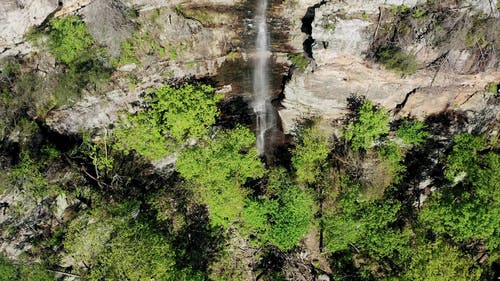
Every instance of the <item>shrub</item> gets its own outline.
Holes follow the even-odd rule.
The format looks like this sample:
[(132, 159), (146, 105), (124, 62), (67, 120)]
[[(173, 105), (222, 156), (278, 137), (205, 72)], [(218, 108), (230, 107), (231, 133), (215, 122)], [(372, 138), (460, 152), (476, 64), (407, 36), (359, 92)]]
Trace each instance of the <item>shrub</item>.
[(393, 183), (399, 183), (401, 179), (401, 174), (406, 171), (406, 167), (400, 162), (403, 158), (403, 154), (400, 147), (396, 143), (392, 142), (388, 142), (379, 148), (378, 152), (380, 157), (386, 161), (388, 170), (391, 176)]
[(390, 11), (395, 14), (401, 13), (403, 14), (409, 11), (411, 9), (408, 6), (404, 5), (391, 5), (390, 7)]
[(340, 180), (341, 192), (337, 200), (335, 209), (325, 214), (322, 221), (325, 229), (325, 241), (326, 249), (332, 253), (343, 251), (354, 251), (353, 246), (359, 251), (377, 259), (385, 257), (400, 259), (407, 256), (409, 237), (407, 232), (395, 230), (391, 227), (396, 221), (402, 204), (398, 201), (386, 200), (361, 201), (361, 186), (346, 177)]
[(138, 209), (137, 203), (132, 202), (120, 205), (114, 208), (100, 208), (84, 214), (71, 222), (64, 242), (65, 250), (80, 264), (84, 264), (89, 267), (82, 274), (85, 280), (200, 280), (198, 275), (191, 272), (189, 268), (180, 269), (176, 267), (175, 252), (167, 238), (148, 224), (142, 221), (142, 217), (134, 217), (129, 214)]
[(8, 259), (0, 255), (0, 281), (11, 281), (15, 280), (30, 281), (54, 281), (56, 280), (55, 276), (38, 265), (30, 265), (16, 264), (7, 260)]
[(309, 60), (304, 53), (300, 53), (296, 54), (290, 54), (289, 53), (288, 58), (292, 63), (292, 64), (303, 72), (305, 72), (306, 68), (310, 62)]
[(297, 245), (302, 237), (309, 231), (315, 210), (313, 197), (309, 192), (305, 191), (294, 185), (292, 181), (288, 178), (284, 170), (274, 170), (270, 176), (268, 186), (269, 197), (261, 200), (247, 200), (243, 215), (243, 220), (248, 232), (257, 235), (258, 243), (263, 245), (268, 242), (276, 246), (283, 251), (288, 251)]
[(67, 16), (60, 18), (52, 18), (49, 23), (50, 27), (49, 36), (49, 47), (51, 51), (55, 56), (57, 60), (69, 65), (81, 60), (82, 54), (88, 51), (94, 43), (93, 39), (84, 23), (76, 16)]
[(422, 281), (430, 280), (441, 281), (453, 280), (460, 281), (466, 281), (481, 280), (481, 271), (477, 266), (475, 262), (472, 258), (465, 255), (456, 247), (452, 246), (442, 240), (440, 240), (420, 246), (411, 256), (411, 261), (408, 265), (408, 270), (405, 274), (403, 280)]
[(377, 60), (388, 68), (399, 71), (403, 74), (407, 75), (415, 73), (417, 69), (417, 64), (415, 56), (413, 54), (409, 54), (405, 52), (400, 48), (395, 46), (385, 45), (379, 47), (375, 55)]
[(429, 136), (429, 132), (425, 131), (426, 126), (421, 120), (416, 120), (404, 119), (402, 123), (398, 128), (396, 132), (397, 136), (402, 139), (405, 144), (417, 145), (425, 141), (425, 139)]
[(487, 92), (492, 94), (494, 95), (498, 95), (499, 93), (500, 84), (496, 82), (492, 82), (487, 85)]
[(359, 110), (359, 115), (356, 121), (349, 124), (345, 130), (345, 139), (350, 142), (353, 150), (357, 151), (361, 149), (365, 150), (371, 147), (374, 141), (378, 139), (381, 136), (389, 132), (389, 117), (387, 112), (383, 109), (378, 109), (374, 107), (371, 101), (364, 101), (364, 102)]

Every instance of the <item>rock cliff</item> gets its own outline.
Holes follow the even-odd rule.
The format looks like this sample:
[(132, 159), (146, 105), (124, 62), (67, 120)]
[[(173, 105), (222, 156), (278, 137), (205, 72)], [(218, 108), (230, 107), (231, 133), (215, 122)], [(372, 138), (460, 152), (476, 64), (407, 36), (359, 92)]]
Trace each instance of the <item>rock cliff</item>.
[[(441, 3), (439, 7), (431, 7), (423, 1), (353, 1), (347, 2), (323, 1), (310, 7), (309, 16), (313, 18), (309, 25), (302, 28), (309, 33), (309, 54), (312, 58), (312, 62), (306, 72), (295, 71), (290, 82), (285, 86), (283, 108), (280, 113), (287, 132), (293, 128), (296, 119), (313, 116), (321, 116), (329, 120), (341, 118), (345, 112), (347, 104), (347, 98), (352, 95), (363, 96), (384, 106), (395, 115), (411, 115), (422, 119), (429, 115), (448, 110), (466, 111), (470, 114), (481, 112), (488, 103), (493, 103), (494, 97), (486, 92), (487, 84), (500, 80), (499, 63), (499, 54), (495, 50), (499, 47), (498, 32), (490, 35), (488, 30), (482, 29), (480, 21), (489, 26), (499, 26), (498, 10), (486, 1), (457, 5)], [(386, 43), (394, 44), (412, 55), (416, 61), (416, 68), (412, 74), (404, 74), (388, 69), (375, 61), (374, 54), (379, 46)], [(476, 43), (482, 40), (473, 36), (484, 38), (488, 43)], [(402, 7), (410, 12), (397, 11), (398, 7)], [(444, 38), (443, 31), (454, 36)], [(481, 31), (481, 35), (473, 35), (476, 29)], [(443, 13), (447, 13), (447, 17), (439, 16)], [(454, 21), (454, 26), (449, 23), (450, 19)], [(381, 33), (390, 33), (387, 37)]]

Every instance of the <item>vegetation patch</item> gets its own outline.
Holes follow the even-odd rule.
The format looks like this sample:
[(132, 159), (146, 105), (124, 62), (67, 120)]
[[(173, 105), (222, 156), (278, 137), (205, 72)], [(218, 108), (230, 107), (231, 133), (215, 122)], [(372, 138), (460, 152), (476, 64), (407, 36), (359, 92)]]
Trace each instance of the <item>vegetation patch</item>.
[(399, 126), (395, 134), (406, 144), (413, 145), (417, 145), (423, 143), (428, 136), (429, 136), (429, 132), (426, 131), (426, 126), (423, 122), (419, 120), (403, 119), (403, 122)]
[(359, 110), (358, 116), (356, 121), (348, 125), (345, 131), (345, 137), (346, 141), (350, 142), (353, 150), (358, 151), (362, 149), (367, 150), (373, 145), (373, 143), (383, 135), (389, 133), (389, 117), (387, 112), (383, 109), (378, 109), (373, 105), (371, 101), (364, 101)]
[(307, 66), (309, 65), (310, 61), (308, 57), (303, 53), (300, 53), (296, 54), (290, 54), (289, 53), (288, 58), (292, 63), (292, 65), (299, 69), (303, 72), (305, 72)]
[(405, 75), (409, 75), (415, 73), (417, 70), (418, 65), (415, 57), (413, 54), (409, 54), (405, 52), (400, 48), (395, 46), (388, 45), (384, 45), (379, 47), (375, 54), (377, 61), (381, 63), (389, 69), (395, 70), (400, 72)]
[(126, 117), (115, 132), (117, 139), (116, 148), (127, 152), (133, 150), (145, 157), (152, 159), (158, 159), (176, 151), (176, 147), (182, 146), (186, 141), (200, 139), (207, 135), (219, 112), (215, 104), (223, 98), (216, 93), (212, 87), (204, 85), (191, 85), (187, 84), (178, 88), (170, 86), (164, 86), (148, 93), (146, 97), (147, 106), (142, 112)]
[(494, 95), (498, 95), (500, 91), (500, 84), (496, 82), (490, 82), (487, 86), (487, 92), (492, 94)]

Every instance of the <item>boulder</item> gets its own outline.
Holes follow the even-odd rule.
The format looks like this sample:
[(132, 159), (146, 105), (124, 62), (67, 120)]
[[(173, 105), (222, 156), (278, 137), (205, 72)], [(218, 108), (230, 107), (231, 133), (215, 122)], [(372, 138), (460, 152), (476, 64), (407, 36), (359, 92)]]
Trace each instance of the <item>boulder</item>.
[(2, 0), (2, 4), (0, 6), (0, 58), (10, 55), (27, 54), (31, 49), (29, 45), (24, 44), (24, 40), (23, 36), (29, 31), (32, 26), (39, 25), (43, 22), (53, 13), (58, 9), (58, 1), (48, 0)]
[(90, 4), (81, 9), (80, 13), (94, 39), (95, 39), (101, 44), (106, 46), (112, 56), (118, 56), (122, 45), (125, 40), (130, 37), (135, 29), (135, 25), (129, 14), (129, 9), (121, 1), (113, 0), (100, 0), (91, 2)]

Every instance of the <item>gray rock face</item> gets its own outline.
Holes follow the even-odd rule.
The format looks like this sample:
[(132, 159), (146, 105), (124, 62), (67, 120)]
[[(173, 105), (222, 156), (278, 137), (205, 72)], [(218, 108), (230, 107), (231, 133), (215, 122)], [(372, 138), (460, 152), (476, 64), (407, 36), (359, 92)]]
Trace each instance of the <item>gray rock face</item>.
[[(182, 79), (186, 77), (205, 77), (215, 75), (221, 65), (226, 59), (231, 40), (237, 37), (237, 30), (232, 30), (230, 24), (223, 24), (208, 28), (196, 20), (184, 17), (175, 11), (174, 7), (163, 7), (156, 17), (154, 23), (151, 22), (151, 11), (142, 11), (139, 20), (145, 22), (139, 31), (139, 37), (149, 32), (154, 33), (155, 38), (165, 49), (166, 54), (162, 57), (142, 55), (138, 58), (140, 62), (136, 64), (126, 64), (118, 67), (118, 72), (125, 72), (136, 77), (136, 84), (131, 90), (126, 79), (117, 79), (113, 90), (99, 96), (86, 95), (83, 99), (70, 107), (60, 109), (51, 113), (46, 120), (47, 124), (56, 131), (63, 134), (71, 134), (78, 133), (83, 130), (105, 129), (109, 124), (116, 123), (123, 111), (133, 112), (136, 108), (132, 105), (141, 102), (140, 94), (150, 89), (160, 87), (168, 79)], [(115, 28), (107, 27), (99, 27), (94, 21), (102, 23), (100, 17), (106, 17), (100, 10), (112, 9), (108, 12), (114, 14), (117, 10), (112, 2), (107, 0), (102, 3), (95, 2), (80, 10), (89, 26), (94, 25), (96, 34), (103, 32), (115, 32)], [(233, 16), (229, 14), (229, 21), (234, 20)], [(147, 40), (145, 44), (151, 44)]]
[(24, 192), (17, 189), (9, 189), (0, 195), (0, 202), (8, 205), (0, 210), (0, 253), (4, 254), (10, 259), (17, 260), (21, 254), (25, 253), (33, 247), (32, 243), (36, 238), (41, 236), (48, 230), (60, 224), (63, 220), (64, 212), (76, 202), (68, 202), (65, 196), (59, 196), (55, 199), (49, 198), (41, 199), (28, 196)]
[[(385, 70), (382, 66), (363, 61), (360, 57), (345, 55), (336, 58), (332, 64), (318, 67), (313, 73), (295, 74), (292, 79), (285, 87), (284, 109), (279, 111), (286, 132), (291, 132), (298, 119), (316, 116), (320, 116), (327, 121), (342, 118), (347, 111), (347, 98), (352, 95), (363, 96), (385, 107), (393, 113), (404, 116), (409, 115), (422, 119), (431, 114), (435, 114), (450, 109), (478, 113), (488, 106), (489, 95), (484, 93), (486, 84), (492, 81), (498, 81), (500, 73), (492, 71), (475, 75), (463, 75), (448, 73), (436, 74), (430, 71), (424, 71), (408, 77), (401, 77), (397, 73)], [(489, 115), (491, 120), (499, 118), (500, 114)], [(498, 105), (495, 112), (500, 112)]]
[(490, 17), (496, 17), (496, 18), (500, 17), (500, 13), (496, 7), (496, 1), (490, 0), (467, 0), (465, 4), (470, 5), (475, 8), (473, 8), (473, 12), (477, 13), (481, 13)]
[(370, 47), (370, 37), (366, 28), (372, 24), (367, 21), (357, 19), (347, 20), (343, 20), (339, 19), (334, 22), (317, 26), (313, 30), (313, 38), (319, 42), (317, 48), (313, 49), (315, 61), (319, 66), (332, 63), (335, 58), (343, 53), (349, 53), (353, 55), (360, 56)]
[(83, 19), (94, 39), (108, 48), (112, 56), (118, 56), (120, 52), (122, 43), (130, 36), (136, 27), (127, 14), (127, 7), (122, 2), (114, 0), (98, 0), (100, 1), (95, 1), (84, 7), (80, 12), (82, 15)]
[(58, 8), (58, 2), (51, 0), (2, 0), (0, 7), (0, 58), (8, 55), (20, 53), (26, 54), (30, 50), (29, 46), (25, 46), (23, 43), (23, 36), (32, 26), (41, 24), (46, 18)]
[[(455, 41), (451, 41), (440, 48), (432, 46), (433, 33), (427, 34), (423, 31), (416, 31), (424, 34), (423, 39), (411, 41), (405, 48), (408, 52), (415, 53), (422, 68), (415, 74), (405, 77), (393, 71), (387, 70), (381, 65), (371, 62), (366, 58), (372, 46), (378, 23), (379, 6), (383, 9), (389, 5), (405, 5), (409, 7), (425, 3), (425, 1), (370, 1), (354, 0), (352, 1), (331, 1), (315, 6), (314, 20), (311, 25), (311, 36), (314, 41), (312, 48), (314, 63), (307, 73), (296, 72), (284, 89), (285, 98), (283, 102), (284, 108), (280, 112), (286, 132), (290, 132), (298, 118), (317, 116), (321, 116), (328, 121), (343, 117), (347, 109), (347, 98), (352, 95), (363, 96), (385, 107), (394, 114), (415, 116), (421, 118), (447, 110), (461, 110), (475, 118), (476, 113), (483, 112), (488, 106), (489, 95), (484, 94), (486, 85), (491, 82), (500, 80), (500, 74), (497, 69), (498, 59), (493, 55), (489, 55), (487, 63), (482, 66), (487, 71), (478, 73), (477, 55), (469, 50), (459, 48)], [(442, 55), (444, 59), (438, 71), (424, 68)], [(482, 4), (476, 0), (471, 9), (478, 9)], [(489, 121), (498, 118), (498, 114), (489, 114)], [(475, 75), (465, 75), (474, 71)], [(456, 19), (460, 19), (460, 15), (455, 15)], [(422, 24), (423, 28), (428, 25)]]
[(131, 7), (137, 8), (142, 11), (145, 11), (158, 8), (165, 7), (173, 6), (179, 4), (189, 4), (190, 1), (192, 4), (201, 5), (199, 6), (206, 5), (227, 5), (229, 6), (239, 4), (243, 2), (243, 0), (199, 0), (195, 1), (175, 0), (123, 0), (127, 5)]

